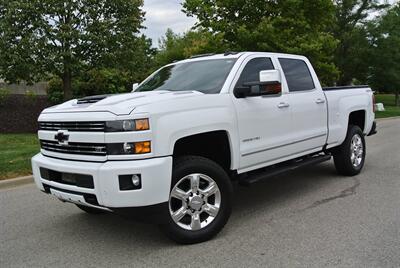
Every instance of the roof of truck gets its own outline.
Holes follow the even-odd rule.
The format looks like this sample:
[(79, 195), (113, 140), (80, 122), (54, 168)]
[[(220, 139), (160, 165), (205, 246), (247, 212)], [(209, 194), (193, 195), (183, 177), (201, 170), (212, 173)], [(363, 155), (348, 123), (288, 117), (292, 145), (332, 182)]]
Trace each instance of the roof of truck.
[(265, 55), (276, 56), (281, 56), (302, 57), (301, 55), (287, 54), (283, 53), (263, 52), (253, 52), (248, 51), (244, 52), (229, 52), (217, 54), (207, 54), (197, 55), (193, 56), (190, 58), (175, 62), (173, 63), (180, 63), (194, 61), (206, 60), (219, 59), (235, 59), (239, 58), (243, 56), (247, 56), (259, 54), (265, 56)]

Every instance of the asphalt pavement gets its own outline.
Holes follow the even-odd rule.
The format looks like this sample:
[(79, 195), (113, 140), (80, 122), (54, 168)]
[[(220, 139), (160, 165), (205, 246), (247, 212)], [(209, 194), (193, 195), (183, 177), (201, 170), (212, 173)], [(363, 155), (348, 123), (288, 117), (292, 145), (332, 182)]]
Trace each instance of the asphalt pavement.
[(237, 188), (232, 216), (222, 232), (212, 240), (201, 244), (186, 246), (178, 245), (164, 237), (156, 226), (139, 223), (113, 215), (87, 215), (71, 204), (66, 204), (38, 191), (33, 184), (0, 190), (0, 267), (181, 267), (344, 267), (400, 267), (400, 119), (391, 119), (378, 122), (378, 134), (367, 138), (367, 159), (362, 173), (354, 177), (343, 177), (336, 174), (332, 161), (294, 171), (248, 188), (242, 187)]

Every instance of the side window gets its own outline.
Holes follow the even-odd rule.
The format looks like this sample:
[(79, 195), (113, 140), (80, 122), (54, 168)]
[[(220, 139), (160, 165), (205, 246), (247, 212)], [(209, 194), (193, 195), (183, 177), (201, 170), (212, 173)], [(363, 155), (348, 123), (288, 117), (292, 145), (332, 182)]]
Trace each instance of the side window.
[(244, 85), (242, 83), (259, 81), (259, 72), (263, 70), (273, 70), (274, 68), (273, 64), (270, 58), (266, 58), (262, 57), (264, 58), (256, 58), (252, 59), (247, 63), (242, 72), (236, 84), (236, 87), (240, 87)]
[(311, 90), (315, 88), (315, 86), (310, 72), (306, 63), (302, 60), (292, 59), (280, 58), (279, 61), (281, 65), (287, 81), (289, 90), (291, 92)]

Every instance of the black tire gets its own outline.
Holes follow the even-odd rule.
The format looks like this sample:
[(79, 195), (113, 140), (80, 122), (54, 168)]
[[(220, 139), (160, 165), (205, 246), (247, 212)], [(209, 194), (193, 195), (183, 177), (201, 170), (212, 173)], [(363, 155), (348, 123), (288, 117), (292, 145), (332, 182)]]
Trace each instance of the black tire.
[[(346, 137), (343, 143), (339, 146), (333, 150), (334, 163), (337, 171), (339, 174), (347, 176), (354, 176), (360, 173), (363, 167), (365, 160), (366, 151), (365, 140), (364, 135), (360, 127), (353, 125), (349, 125)], [(360, 155), (362, 157), (361, 162), (357, 165), (352, 163), (352, 144), (351, 146), (352, 140), (356, 136), (361, 138), (362, 147), (363, 151)]]
[(220, 194), (220, 205), (219, 210), (214, 219), (201, 229), (197, 230), (187, 230), (178, 225), (172, 218), (170, 211), (170, 201), (168, 206), (167, 219), (160, 227), (163, 232), (171, 239), (178, 243), (185, 244), (191, 244), (203, 242), (208, 240), (215, 236), (225, 225), (230, 217), (232, 204), (233, 189), (232, 184), (226, 172), (216, 163), (206, 158), (197, 156), (183, 156), (174, 160), (172, 175), (171, 191), (182, 179), (191, 174), (198, 173), (203, 174), (211, 178), (218, 186)]
[(108, 212), (100, 209), (95, 208), (82, 205), (80, 205), (76, 204), (77, 207), (89, 214), (104, 214)]

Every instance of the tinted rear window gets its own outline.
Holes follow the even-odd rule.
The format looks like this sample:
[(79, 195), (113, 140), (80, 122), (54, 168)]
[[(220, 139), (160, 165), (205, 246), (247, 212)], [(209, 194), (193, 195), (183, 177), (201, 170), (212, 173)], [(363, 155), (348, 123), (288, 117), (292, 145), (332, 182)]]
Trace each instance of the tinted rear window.
[(303, 60), (292, 59), (288, 59), (280, 58), (279, 61), (281, 65), (286, 78), (290, 92), (301, 91), (311, 90), (315, 88), (315, 86), (311, 75), (307, 65)]

